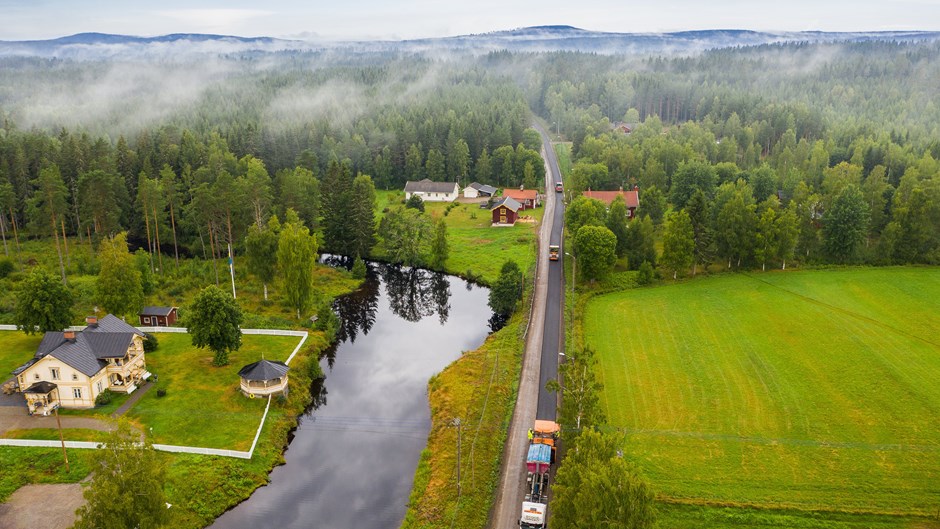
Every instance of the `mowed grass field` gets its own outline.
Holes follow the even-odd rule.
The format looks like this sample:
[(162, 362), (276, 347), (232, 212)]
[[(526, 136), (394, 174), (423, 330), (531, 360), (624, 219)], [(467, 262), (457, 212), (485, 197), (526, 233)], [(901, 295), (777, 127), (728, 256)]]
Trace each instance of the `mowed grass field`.
[[(160, 343), (158, 349), (146, 355), (148, 370), (158, 376), (156, 387), (152, 389), (132, 407), (127, 416), (142, 427), (150, 430), (154, 443), (240, 450), (249, 450), (268, 399), (249, 399), (240, 393), (238, 372), (243, 366), (262, 359), (285, 361), (301, 339), (289, 336), (243, 335), (241, 349), (229, 354), (229, 365), (222, 367), (212, 366), (213, 353), (207, 349), (199, 349), (192, 346), (190, 334), (155, 333)], [(167, 390), (164, 398), (156, 395), (159, 388)]]
[(640, 464), (663, 501), (766, 508), (934, 516), (940, 507), (940, 268), (882, 268), (725, 275), (656, 288), (635, 289), (597, 297), (586, 305), (584, 320), (585, 342), (599, 353), (599, 376), (605, 387), (601, 397), (611, 426), (627, 432), (627, 452)]

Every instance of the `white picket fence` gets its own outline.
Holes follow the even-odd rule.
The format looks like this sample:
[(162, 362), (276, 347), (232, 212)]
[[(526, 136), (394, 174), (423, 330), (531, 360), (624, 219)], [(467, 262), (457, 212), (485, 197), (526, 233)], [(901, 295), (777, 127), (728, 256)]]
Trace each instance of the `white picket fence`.
[[(155, 449), (169, 452), (198, 454), (245, 459), (251, 459), (267, 417), (271, 402), (270, 394), (266, 406), (249, 451), (240, 451), (199, 447), (156, 444), (152, 445)], [(242, 333), (248, 335), (267, 335), (300, 337), (301, 339), (286, 361), (288, 365), (304, 344), (310, 333), (306, 331), (271, 329), (241, 329)], [(41, 447), (60, 447), (62, 443), (58, 441), (42, 440), (14, 439), (0, 439), (0, 446)], [(189, 331), (185, 328), (177, 327), (136, 327), (144, 333), (185, 333)], [(96, 449), (101, 446), (97, 442), (65, 441), (66, 448), (89, 449)], [(0, 325), (0, 330), (17, 330), (16, 325)], [(79, 331), (83, 330), (85, 326), (73, 326), (68, 329)]]
[[(240, 451), (223, 449), (159, 444), (153, 444), (154, 449), (168, 452), (198, 454), (245, 459), (251, 459), (269, 410), (272, 396), (269, 396), (261, 422), (258, 428), (249, 451)], [(60, 448), (63, 442), (50, 440), (6, 439), (0, 439), (0, 446), (38, 447)], [(66, 441), (64, 443), (66, 448), (81, 449), (97, 449), (101, 448), (100, 442)]]

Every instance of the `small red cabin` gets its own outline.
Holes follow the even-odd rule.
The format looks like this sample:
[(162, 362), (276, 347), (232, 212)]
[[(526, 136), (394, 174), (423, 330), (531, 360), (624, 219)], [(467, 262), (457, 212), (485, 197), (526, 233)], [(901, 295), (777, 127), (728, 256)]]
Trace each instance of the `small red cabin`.
[(492, 215), (492, 224), (495, 226), (509, 226), (514, 225), (518, 216), (518, 212), (523, 206), (513, 199), (505, 196), (504, 198), (494, 204), (491, 209)]
[(177, 307), (156, 307), (150, 306), (144, 308), (139, 314), (140, 326), (161, 326), (165, 327), (174, 325), (177, 321)]

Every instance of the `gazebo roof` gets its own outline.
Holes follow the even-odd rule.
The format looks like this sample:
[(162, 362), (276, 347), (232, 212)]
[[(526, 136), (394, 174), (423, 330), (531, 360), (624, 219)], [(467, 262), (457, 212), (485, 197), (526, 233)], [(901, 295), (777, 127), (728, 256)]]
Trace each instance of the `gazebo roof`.
[(38, 394), (48, 394), (57, 388), (56, 384), (46, 381), (41, 381), (33, 384), (26, 389), (23, 393)]
[(282, 362), (276, 361), (263, 360), (247, 365), (240, 369), (238, 375), (243, 379), (251, 381), (258, 381), (271, 380), (283, 377), (289, 369), (287, 365)]

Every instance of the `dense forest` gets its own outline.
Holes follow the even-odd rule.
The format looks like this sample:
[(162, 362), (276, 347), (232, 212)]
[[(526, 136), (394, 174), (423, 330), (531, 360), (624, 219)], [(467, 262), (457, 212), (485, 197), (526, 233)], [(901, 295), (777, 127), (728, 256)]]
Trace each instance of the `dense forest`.
[(559, 55), (546, 59), (549, 65), (532, 104), (574, 142), (573, 190), (640, 186), (641, 208), (656, 225), (665, 220), (666, 209), (685, 210), (690, 222), (667, 223), (662, 238), (692, 238), (694, 257), (678, 259), (688, 267), (722, 260), (731, 266), (780, 265), (794, 258), (802, 262), (937, 263), (940, 259), (940, 134), (936, 83), (940, 78), (937, 44), (872, 43), (833, 45), (786, 44), (714, 51), (690, 58), (649, 58), (633, 62), (617, 57)]
[[(793, 260), (821, 262), (937, 262), (940, 258), (940, 107), (935, 87), (940, 85), (940, 51), (937, 44), (870, 42), (858, 44), (786, 44), (716, 50), (689, 57), (610, 56), (574, 53), (516, 54), (501, 51), (475, 57), (291, 52), (224, 55), (205, 60), (135, 62), (2, 58), (0, 65), (8, 74), (0, 82), (0, 225), (4, 235), (93, 238), (127, 229), (136, 244), (194, 255), (220, 255), (228, 242), (239, 250), (251, 224), (292, 207), (309, 227), (318, 227), (322, 194), (336, 190), (323, 182), (331, 167), (350, 185), (356, 174), (369, 174), (378, 189), (400, 188), (404, 181), (425, 178), (535, 187), (544, 176), (537, 135), (527, 129), (533, 112), (574, 143), (573, 191), (639, 185), (642, 211), (656, 225), (691, 205), (702, 211), (689, 211), (698, 262), (727, 261), (730, 265), (749, 266)], [(760, 232), (761, 221), (777, 228)], [(778, 225), (783, 217), (797, 228)]]

